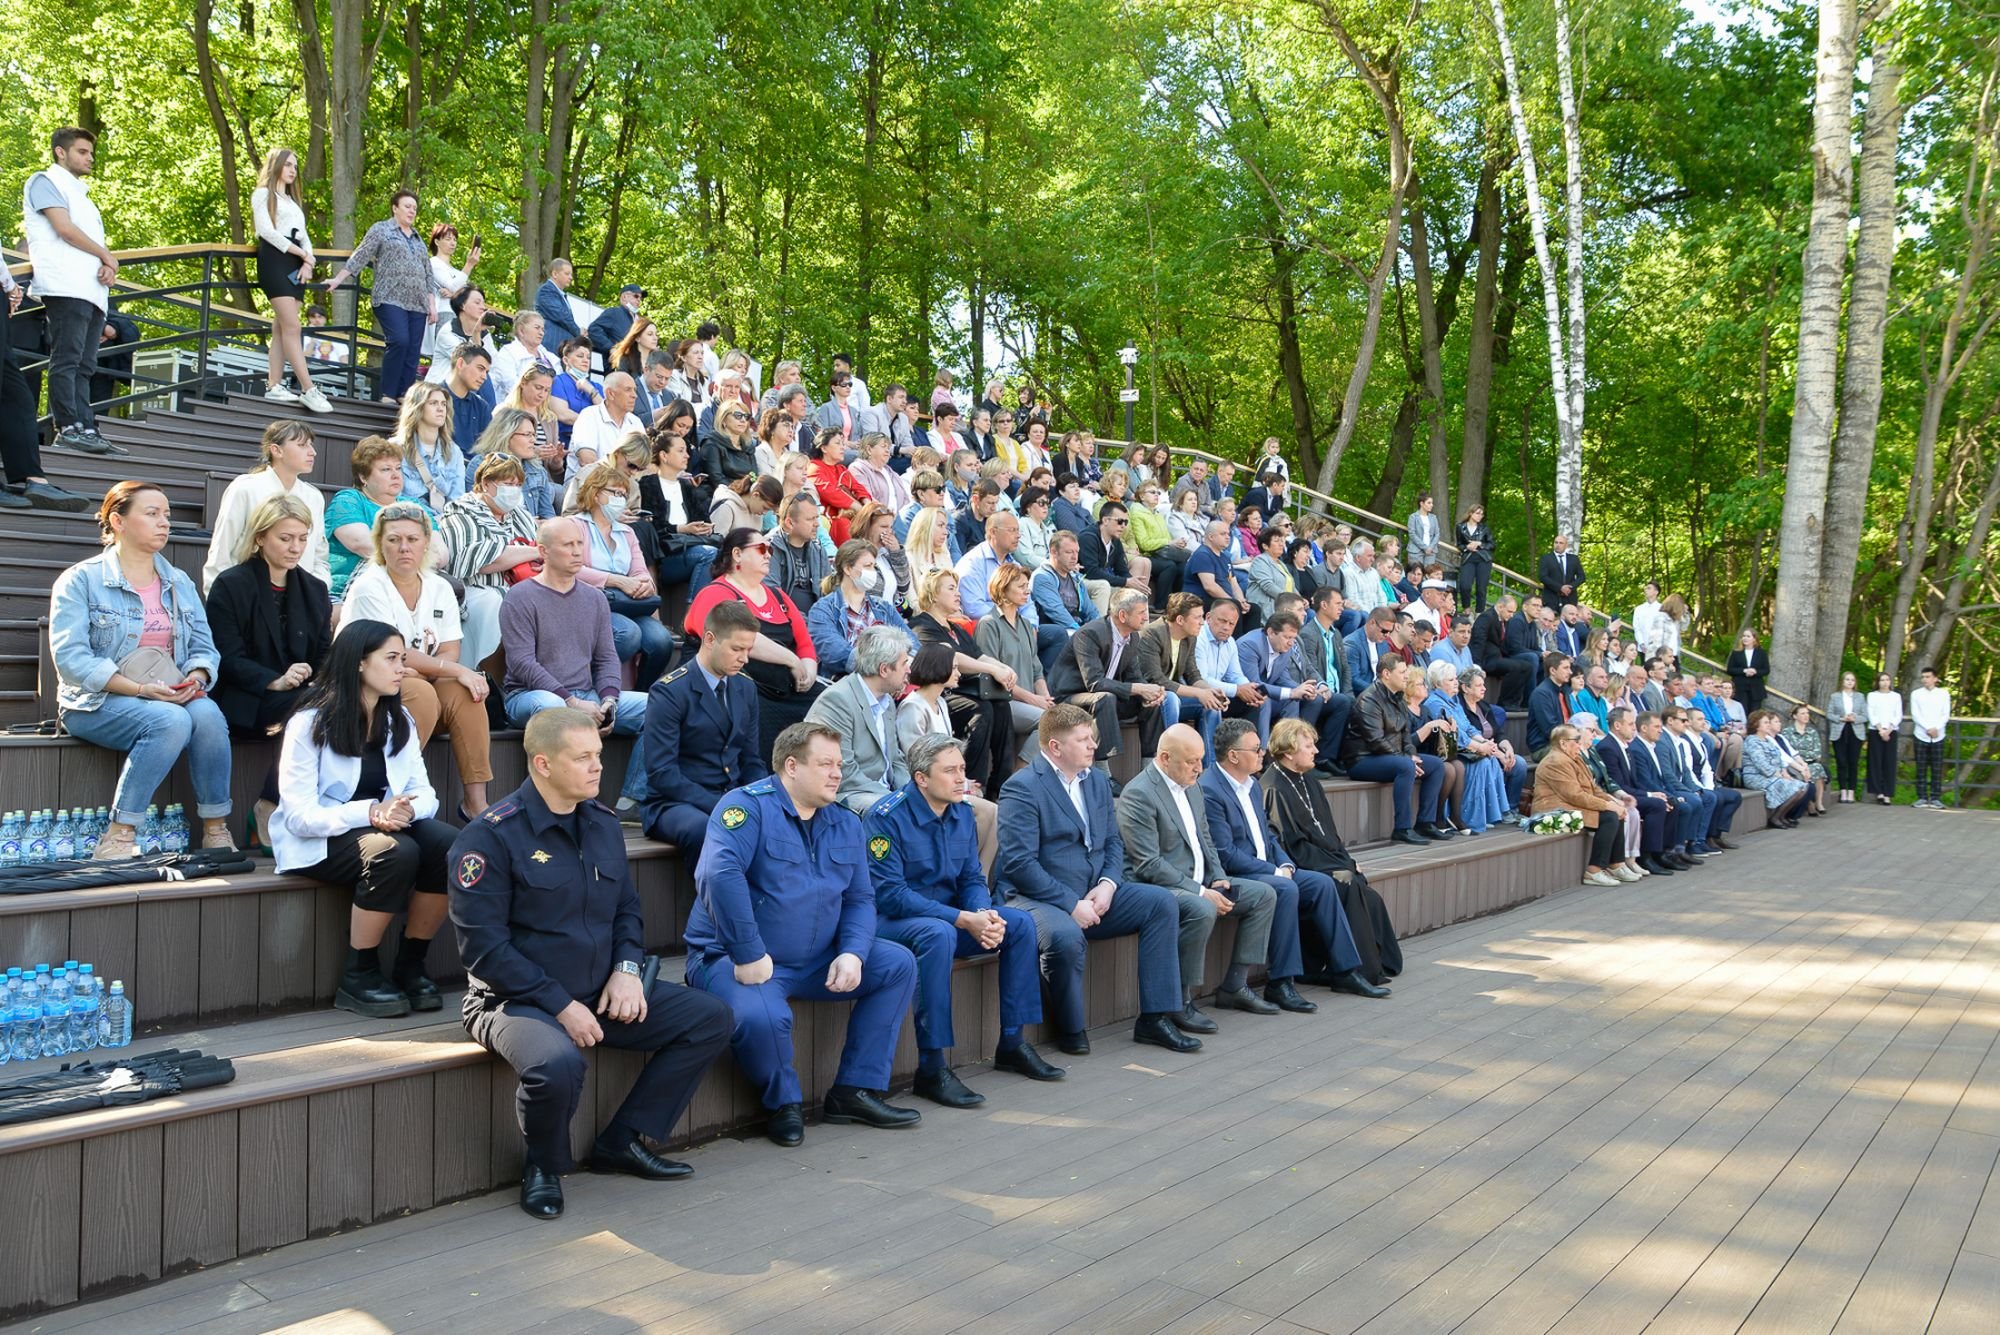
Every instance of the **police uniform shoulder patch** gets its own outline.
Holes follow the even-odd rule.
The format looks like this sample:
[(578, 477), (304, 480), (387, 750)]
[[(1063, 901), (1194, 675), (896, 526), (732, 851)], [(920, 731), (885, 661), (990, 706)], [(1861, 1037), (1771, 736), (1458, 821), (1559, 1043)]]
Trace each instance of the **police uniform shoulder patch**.
[(478, 853), (466, 853), (460, 859), (456, 873), (456, 881), (460, 888), (469, 889), (476, 885), (482, 878), (487, 865), (484, 856)]
[(721, 823), (726, 830), (734, 831), (742, 826), (747, 819), (748, 812), (742, 805), (732, 804), (721, 811), (720, 818)]
[(879, 862), (885, 860), (892, 850), (892, 843), (889, 837), (883, 834), (877, 834), (870, 838), (867, 845), (869, 854), (874, 860)]
[(767, 796), (775, 791), (775, 780), (767, 778), (748, 785), (742, 790), (746, 793), (755, 796)]
[(893, 810), (907, 798), (907, 789), (899, 789), (879, 799), (870, 809), (868, 814), (870, 817), (884, 815)]
[(490, 824), (496, 825), (519, 811), (519, 804), (511, 798), (507, 798), (493, 804), (481, 815), (481, 819)]

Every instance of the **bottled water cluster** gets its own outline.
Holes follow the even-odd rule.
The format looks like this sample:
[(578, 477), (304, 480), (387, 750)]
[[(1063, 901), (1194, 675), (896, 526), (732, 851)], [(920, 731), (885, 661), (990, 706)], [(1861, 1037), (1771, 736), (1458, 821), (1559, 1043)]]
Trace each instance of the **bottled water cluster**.
[(58, 965), (38, 964), (31, 969), (9, 968), (0, 991), (0, 1063), (88, 1052), (100, 1047), (125, 1047), (131, 1043), (133, 1028), (132, 1006), (121, 981), (113, 981), (107, 994), (92, 965), (71, 960)]
[[(110, 821), (107, 807), (7, 812), (0, 820), (0, 869), (90, 858)], [(183, 805), (174, 803), (162, 814), (156, 806), (149, 806), (135, 836), (139, 855), (186, 852), (192, 845)]]

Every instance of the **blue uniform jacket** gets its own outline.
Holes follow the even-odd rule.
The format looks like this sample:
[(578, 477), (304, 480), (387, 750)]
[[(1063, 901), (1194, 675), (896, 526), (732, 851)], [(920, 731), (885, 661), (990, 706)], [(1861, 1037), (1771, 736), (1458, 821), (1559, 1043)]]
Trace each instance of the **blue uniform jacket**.
[(1066, 913), (1101, 879), (1120, 886), (1126, 879), (1125, 853), (1106, 775), (1095, 769), (1086, 770), (1081, 778), (1089, 824), (1087, 836), (1055, 770), (1045, 755), (1037, 755), (1031, 765), (1012, 774), (1003, 785), (999, 807), (999, 889), (1007, 896), (1020, 895), (1046, 903)]
[(449, 862), (449, 912), (472, 985), (508, 1000), (525, 1002), (553, 1014), (577, 1000), (593, 1007), (616, 964), (643, 959), (643, 922), (639, 897), (628, 869), (623, 836), (616, 813), (592, 799), (578, 806), (583, 847), (572, 841), (570, 818), (553, 814), (531, 779), (460, 831)]
[(931, 917), (955, 924), (960, 911), (980, 912), (992, 907), (991, 895), (979, 859), (975, 818), (963, 802), (950, 805), (941, 817), (936, 815), (913, 781), (875, 803), (864, 818), (869, 864), (879, 917), (886, 919)]
[(1559, 689), (1552, 680), (1545, 680), (1530, 693), (1527, 738), (1530, 749), (1538, 750), (1548, 745), (1551, 731), (1564, 722)]
[(875, 940), (877, 916), (874, 889), (865, 867), (864, 836), (859, 816), (836, 803), (820, 809), (810, 821), (802, 819), (783, 787), (774, 777), (728, 792), (711, 814), (695, 876), (697, 897), (684, 935), (689, 952), (711, 956), (726, 954), (736, 964), (752, 963), (768, 954), (776, 964), (808, 964), (833, 949), (865, 959)]
[(644, 746), (648, 787), (647, 816), (671, 804), (686, 804), (710, 813), (724, 792), (770, 775), (759, 746), (758, 698), (754, 684), (740, 674), (722, 680), (723, 701), (719, 701), (699, 666), (687, 663), (653, 684), (648, 693)]
[(1255, 844), (1230, 779), (1214, 764), (1204, 768), (1199, 782), (1209, 830), (1223, 863), (1223, 870), (1232, 876), (1252, 877), (1274, 875), (1282, 865), (1296, 865), (1280, 843), (1263, 814), (1261, 785), (1253, 784), (1253, 800), (1259, 811), (1265, 850), (1269, 857), (1260, 860), (1256, 855)]

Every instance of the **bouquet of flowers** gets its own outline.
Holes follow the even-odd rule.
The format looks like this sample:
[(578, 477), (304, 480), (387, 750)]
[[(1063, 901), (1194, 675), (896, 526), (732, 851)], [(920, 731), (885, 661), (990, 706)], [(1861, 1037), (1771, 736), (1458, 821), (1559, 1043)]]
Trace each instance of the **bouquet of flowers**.
[(1521, 825), (1530, 832), (1537, 834), (1569, 834), (1581, 832), (1585, 828), (1582, 813), (1574, 810), (1556, 810), (1524, 818)]

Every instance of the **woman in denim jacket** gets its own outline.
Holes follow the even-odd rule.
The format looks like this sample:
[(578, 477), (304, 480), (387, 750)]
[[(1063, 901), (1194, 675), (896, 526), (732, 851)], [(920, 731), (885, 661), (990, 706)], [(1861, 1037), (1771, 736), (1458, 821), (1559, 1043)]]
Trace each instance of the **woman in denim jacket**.
[[(205, 848), (234, 848), (229, 832), (231, 751), (226, 720), (208, 695), (219, 663), (204, 609), (191, 579), (162, 556), (170, 531), (169, 502), (155, 484), (125, 480), (108, 491), (98, 514), (106, 552), (70, 567), (55, 581), (51, 603), (50, 648), (59, 679), (58, 706), (69, 734), (126, 756), (115, 791), (111, 821), (95, 852), (99, 860), (134, 856), (135, 829), (177, 760), (188, 751)], [(143, 645), (171, 654), (179, 676), (172, 684), (141, 682), (122, 675), (119, 664)]]

